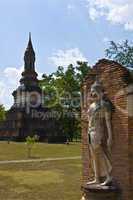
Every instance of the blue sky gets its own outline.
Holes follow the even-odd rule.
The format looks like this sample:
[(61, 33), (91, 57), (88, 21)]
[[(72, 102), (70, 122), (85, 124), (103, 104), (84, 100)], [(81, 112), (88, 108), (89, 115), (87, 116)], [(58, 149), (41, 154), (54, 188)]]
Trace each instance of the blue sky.
[(9, 94), (16, 88), (19, 83), (20, 74), (23, 66), (23, 56), (28, 40), (28, 33), (32, 32), (32, 39), (36, 54), (36, 65), (38, 73), (50, 73), (56, 70), (57, 66), (60, 65), (66, 66), (69, 62), (75, 64), (76, 60), (87, 60), (92, 65), (99, 59), (103, 58), (105, 49), (108, 45), (108, 41), (113, 40), (117, 42), (127, 39), (132, 40), (133, 32), (133, 4), (132, 0), (118, 0), (116, 4), (116, 0), (18, 0), (0, 0), (0, 71), (1, 75), (0, 80), (0, 103), (4, 103), (7, 108), (12, 104), (12, 96)]

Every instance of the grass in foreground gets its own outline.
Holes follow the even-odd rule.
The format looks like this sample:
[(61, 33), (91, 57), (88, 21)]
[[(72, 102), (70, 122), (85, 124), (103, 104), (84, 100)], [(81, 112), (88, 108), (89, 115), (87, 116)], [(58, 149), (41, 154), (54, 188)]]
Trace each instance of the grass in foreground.
[(71, 160), (66, 161), (55, 161), (35, 163), (16, 164), (4, 165), (0, 165), (0, 199), (3, 200), (54, 200), (52, 199), (59, 200), (77, 200), (81, 198), (80, 188), (81, 182), (80, 177), (81, 179), (81, 160)]
[[(63, 144), (52, 144), (40, 143), (36, 143), (33, 148), (32, 150), (32, 154), (33, 158), (51, 158), (62, 157), (79, 156), (81, 155), (80, 150), (80, 143), (70, 143), (69, 145)], [(27, 147), (25, 143), (18, 143), (12, 142), (9, 144), (6, 142), (0, 142), (0, 160), (18, 160), (27, 159)]]

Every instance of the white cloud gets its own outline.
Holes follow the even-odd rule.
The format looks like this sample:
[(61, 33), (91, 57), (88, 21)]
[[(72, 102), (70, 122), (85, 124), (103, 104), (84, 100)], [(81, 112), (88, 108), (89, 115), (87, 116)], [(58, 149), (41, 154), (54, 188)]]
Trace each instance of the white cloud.
[(133, 31), (133, 0), (87, 0), (88, 4), (88, 8), (89, 14), (91, 20), (95, 20), (100, 17), (105, 17), (106, 19), (107, 20), (113, 24), (118, 24), (123, 25), (126, 30), (130, 30)]
[(5, 85), (1, 80), (0, 85), (0, 104), (2, 104), (5, 92)]
[(42, 78), (43, 74), (44, 73), (39, 72), (37, 72), (38, 74), (38, 78), (39, 80), (44, 79)]
[[(12, 93), (19, 85), (19, 81), (21, 77), (21, 74), (23, 70), (23, 67), (17, 68), (13, 67), (9, 67), (4, 70), (0, 72), (1, 76), (0, 81), (0, 104), (4, 104), (4, 106), (8, 109), (13, 104), (13, 100)], [(39, 79), (42, 75), (42, 73), (38, 73), (39, 77), (38, 75)]]
[(99, 16), (99, 12), (93, 7), (92, 6), (89, 10), (90, 19), (92, 20), (96, 20)]
[(49, 56), (49, 61), (58, 67), (58, 66), (62, 66), (66, 67), (70, 64), (76, 65), (77, 61), (87, 61), (87, 60), (84, 56), (80, 51), (78, 48), (74, 48), (74, 49), (61, 50), (57, 50), (57, 52), (55, 52), (50, 58)]
[(9, 67), (4, 70), (2, 71), (1, 72), (0, 89), (0, 104), (4, 104), (5, 107), (8, 108), (12, 105), (13, 101), (12, 92), (16, 89), (19, 84), (19, 80), (21, 76), (21, 73), (23, 69), (23, 67), (22, 67), (18, 69), (14, 67)]
[(7, 77), (8, 81), (8, 82), (12, 83), (11, 84), (16, 86), (16, 85), (19, 80), (21, 76), (22, 70), (23, 72), (23, 67), (19, 68), (19, 69), (11, 67), (7, 68), (6, 68), (3, 73), (6, 79)]

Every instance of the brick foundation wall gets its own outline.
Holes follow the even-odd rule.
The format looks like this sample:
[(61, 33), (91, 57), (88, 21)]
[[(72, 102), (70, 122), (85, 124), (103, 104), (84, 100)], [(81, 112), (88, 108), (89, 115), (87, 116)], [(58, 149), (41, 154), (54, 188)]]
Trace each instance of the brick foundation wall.
[[(133, 192), (132, 188), (133, 182), (133, 160), (132, 162), (133, 156), (133, 115), (129, 115), (128, 102), (128, 97), (127, 88), (129, 84), (128, 79), (129, 74), (127, 69), (115, 62), (103, 59), (98, 62), (93, 68), (91, 73), (87, 77), (83, 84), (82, 88), (83, 98), (82, 96), (83, 101), (82, 106), (82, 148), (83, 170), (83, 184), (87, 181), (91, 173), (90, 168), (91, 162), (88, 148), (87, 131), (88, 124), (87, 117), (87, 111), (90, 103), (89, 100), (89, 93), (91, 85), (94, 81), (94, 76), (98, 70), (99, 74), (99, 78), (102, 82), (104, 88), (107, 95), (112, 102), (115, 108), (115, 113), (114, 111), (112, 117), (113, 133), (113, 137), (114, 143), (112, 155), (113, 163), (113, 176), (117, 181), (120, 185), (122, 192), (123, 200), (131, 200), (131, 196), (133, 196)], [(131, 98), (129, 103), (132, 104)]]

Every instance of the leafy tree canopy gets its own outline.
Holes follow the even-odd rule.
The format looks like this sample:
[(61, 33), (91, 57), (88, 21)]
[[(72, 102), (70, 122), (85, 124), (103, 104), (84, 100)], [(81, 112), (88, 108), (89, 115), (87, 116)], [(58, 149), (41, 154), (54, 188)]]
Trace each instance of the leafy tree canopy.
[(5, 119), (5, 115), (6, 113), (5, 109), (3, 105), (0, 105), (0, 121), (3, 121)]
[(128, 40), (125, 40), (125, 41), (118, 43), (116, 43), (113, 41), (110, 42), (110, 45), (108, 49), (106, 49), (106, 57), (115, 61), (116, 61), (126, 67), (130, 67), (133, 68), (133, 45), (131, 42), (130, 44)]
[(60, 66), (58, 67), (57, 71), (49, 75), (43, 74), (43, 78), (40, 82), (41, 87), (44, 89), (45, 95), (45, 102), (44, 104), (61, 113), (62, 113), (60, 119), (60, 128), (63, 132), (63, 133), (71, 142), (74, 136), (76, 138), (80, 136), (80, 90), (81, 84), (90, 69), (87, 62), (77, 62), (77, 66), (73, 66), (71, 63), (66, 70), (64, 67)]

